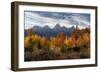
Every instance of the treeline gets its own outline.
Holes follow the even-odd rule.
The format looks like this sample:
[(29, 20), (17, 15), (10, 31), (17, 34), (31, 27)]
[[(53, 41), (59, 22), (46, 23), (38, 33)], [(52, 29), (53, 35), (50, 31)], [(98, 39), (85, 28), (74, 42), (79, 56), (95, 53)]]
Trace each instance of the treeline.
[(69, 37), (65, 36), (65, 33), (64, 32), (60, 32), (57, 36), (49, 38), (49, 39), (44, 36), (40, 36), (36, 34), (32, 31), (32, 29), (27, 30), (28, 34), (29, 35), (25, 36), (24, 40), (25, 56), (24, 54), (25, 58), (25, 61), (32, 61), (47, 60), (52, 60), (67, 59), (78, 59), (89, 58), (90, 56), (90, 29), (88, 28), (80, 30), (76, 30), (72, 33), (71, 37)]

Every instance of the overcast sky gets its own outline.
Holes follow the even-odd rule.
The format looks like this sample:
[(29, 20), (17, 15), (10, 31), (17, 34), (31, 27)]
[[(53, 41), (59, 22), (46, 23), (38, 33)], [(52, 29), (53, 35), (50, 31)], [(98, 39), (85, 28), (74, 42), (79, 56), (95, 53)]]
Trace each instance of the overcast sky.
[(90, 14), (78, 13), (69, 13), (65, 12), (67, 13), (57, 12), (51, 12), (37, 11), (24, 11), (25, 19), (25, 29), (28, 29), (33, 27), (34, 26), (39, 26), (43, 27), (47, 25), (51, 28), (52, 28), (57, 24), (58, 24), (59, 22), (60, 26), (71, 27), (77, 25), (80, 27), (78, 28), (83, 28), (91, 26), (90, 25)]

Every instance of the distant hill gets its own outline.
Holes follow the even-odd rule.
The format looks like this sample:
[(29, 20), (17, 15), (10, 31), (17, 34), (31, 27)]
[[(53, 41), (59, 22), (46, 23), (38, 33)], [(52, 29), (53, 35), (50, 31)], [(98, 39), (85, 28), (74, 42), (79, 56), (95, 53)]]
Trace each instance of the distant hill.
[[(66, 36), (70, 37), (72, 33), (75, 29), (75, 27), (73, 26), (69, 28), (63, 26), (62, 28), (59, 24), (56, 24), (54, 28), (51, 28), (48, 26), (47, 25), (43, 27), (38, 26), (34, 26), (32, 29), (33, 32), (38, 35), (47, 37), (48, 38), (49, 38), (53, 36), (57, 36), (60, 32), (64, 32)], [(27, 30), (24, 31), (26, 37), (27, 34)]]

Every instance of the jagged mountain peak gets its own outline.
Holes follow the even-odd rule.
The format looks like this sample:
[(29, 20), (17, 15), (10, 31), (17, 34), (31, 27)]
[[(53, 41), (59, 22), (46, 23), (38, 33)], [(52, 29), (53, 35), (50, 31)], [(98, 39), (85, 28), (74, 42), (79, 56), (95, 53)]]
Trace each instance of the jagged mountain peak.
[(42, 28), (49, 29), (51, 28), (47, 25)]
[(58, 24), (60, 23), (56, 24), (54, 28), (61, 28), (60, 24)]

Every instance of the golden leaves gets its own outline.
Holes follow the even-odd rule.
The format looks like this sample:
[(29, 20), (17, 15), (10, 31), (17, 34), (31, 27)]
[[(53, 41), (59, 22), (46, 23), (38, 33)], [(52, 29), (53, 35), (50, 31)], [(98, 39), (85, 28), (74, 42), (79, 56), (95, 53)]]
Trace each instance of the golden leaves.
[(40, 48), (47, 48), (52, 49), (59, 48), (63, 47), (64, 44), (65, 46), (71, 48), (76, 46), (80, 47), (85, 44), (89, 47), (90, 45), (90, 31), (89, 33), (87, 29), (85, 30), (86, 29), (83, 30), (79, 31), (81, 30), (77, 31), (79, 30), (73, 32), (73, 34), (69, 37), (66, 36), (64, 32), (60, 32), (57, 36), (53, 37), (50, 37), (49, 39), (43, 36), (35, 35), (37, 34), (32, 34), (32, 30), (28, 30), (29, 34), (30, 34), (32, 35), (25, 36), (24, 43), (25, 46), (23, 47), (28, 48), (29, 47), (29, 43), (30, 44), (33, 42), (37, 43), (38, 45), (39, 43)]

